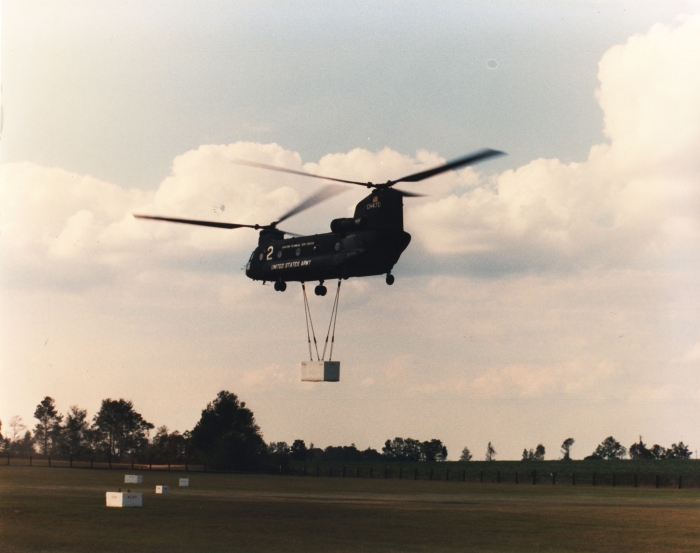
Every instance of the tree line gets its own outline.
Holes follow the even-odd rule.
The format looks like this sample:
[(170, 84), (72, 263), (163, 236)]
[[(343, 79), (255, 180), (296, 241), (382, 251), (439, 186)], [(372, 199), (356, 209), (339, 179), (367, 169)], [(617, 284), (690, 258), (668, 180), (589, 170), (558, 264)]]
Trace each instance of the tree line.
[[(92, 419), (88, 418), (87, 410), (74, 405), (64, 415), (58, 412), (53, 398), (47, 396), (36, 407), (34, 417), (37, 421), (32, 432), (23, 423), (20, 417), (12, 417), (4, 437), (0, 420), (0, 452), (4, 455), (27, 457), (37, 454), (74, 460), (97, 459), (112, 461), (131, 459), (141, 463), (198, 463), (222, 470), (259, 470), (295, 462), (436, 462), (448, 460), (447, 447), (438, 439), (424, 441), (398, 437), (386, 441), (380, 452), (371, 448), (360, 450), (353, 443), (349, 446), (329, 446), (322, 449), (298, 439), (289, 446), (285, 441), (266, 444), (252, 412), (235, 394), (222, 390), (213, 401), (207, 404), (194, 428), (181, 434), (176, 430), (171, 433), (165, 425), (156, 428), (136, 411), (131, 401), (105, 399)], [(691, 449), (681, 442), (666, 448), (657, 444), (648, 447), (641, 438), (627, 449), (610, 435), (585, 460), (647, 459), (690, 459)], [(522, 461), (545, 461), (546, 448), (539, 443), (535, 448), (523, 450)], [(567, 438), (561, 445), (559, 460), (568, 461), (575, 439)], [(498, 453), (490, 441), (483, 459), (495, 462)], [(472, 452), (465, 446), (458, 460), (465, 462), (473, 460)]]

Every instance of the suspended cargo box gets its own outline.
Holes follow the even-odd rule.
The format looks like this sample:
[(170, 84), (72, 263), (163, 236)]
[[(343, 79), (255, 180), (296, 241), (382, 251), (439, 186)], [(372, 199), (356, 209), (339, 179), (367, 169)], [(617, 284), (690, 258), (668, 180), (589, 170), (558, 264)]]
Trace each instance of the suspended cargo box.
[(127, 483), (137, 484), (141, 484), (143, 480), (143, 476), (141, 475), (125, 475), (125, 479), (124, 482)]
[(340, 362), (338, 361), (302, 361), (301, 368), (301, 381), (318, 382), (339, 382)]

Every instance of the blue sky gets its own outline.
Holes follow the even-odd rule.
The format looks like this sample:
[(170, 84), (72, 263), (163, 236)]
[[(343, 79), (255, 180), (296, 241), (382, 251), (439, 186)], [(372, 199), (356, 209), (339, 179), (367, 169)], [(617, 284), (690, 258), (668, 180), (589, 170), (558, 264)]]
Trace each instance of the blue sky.
[[(490, 440), (504, 459), (544, 442), (551, 459), (565, 438), (575, 437), (574, 458), (586, 455), (609, 434), (629, 445), (641, 433), (649, 443), (700, 443), (695, 421), (700, 399), (700, 312), (699, 197), (700, 85), (698, 2), (574, 2), (380, 3), (179, 2), (9, 2), (3, 3), (2, 64), (3, 121), (0, 178), (0, 420), (19, 415), (29, 424), (36, 403), (50, 394), (64, 411), (74, 403), (94, 413), (103, 397), (130, 398), (147, 420), (181, 430), (192, 428), (205, 404), (222, 388), (238, 393), (253, 409), (268, 441), (303, 439), (321, 446), (340, 443), (377, 447), (394, 436), (445, 440), (453, 458), (466, 444), (479, 458)], [(245, 279), (240, 270), (257, 240), (253, 232), (187, 228), (133, 220), (132, 212), (265, 223), (317, 188), (318, 182), (231, 165), (236, 156), (344, 178), (380, 180), (404, 175), (485, 146), (505, 150), (508, 156), (411, 187), (430, 196), (406, 202), (406, 227), (414, 239), (394, 271), (398, 282), (389, 289), (380, 278), (351, 280), (343, 287), (336, 350), (343, 367), (339, 385), (302, 385), (298, 372), (306, 347), (300, 290), (292, 286), (284, 295)], [(291, 221), (295, 232), (324, 232), (332, 218), (345, 215), (363, 195), (353, 189)], [(330, 315), (330, 297), (311, 299), (319, 321)]]

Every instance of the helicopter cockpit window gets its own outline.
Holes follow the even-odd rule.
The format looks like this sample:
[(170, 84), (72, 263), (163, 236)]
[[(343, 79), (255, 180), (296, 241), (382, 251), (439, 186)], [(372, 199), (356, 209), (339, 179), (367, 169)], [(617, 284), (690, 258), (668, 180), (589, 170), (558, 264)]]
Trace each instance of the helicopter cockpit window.
[(263, 259), (264, 254), (261, 252), (258, 257), (261, 262)]
[(282, 254), (282, 251), (280, 250), (278, 250), (277, 254), (277, 258), (281, 258)]
[(296, 248), (295, 253), (297, 257), (300, 256), (301, 250), (300, 248)]

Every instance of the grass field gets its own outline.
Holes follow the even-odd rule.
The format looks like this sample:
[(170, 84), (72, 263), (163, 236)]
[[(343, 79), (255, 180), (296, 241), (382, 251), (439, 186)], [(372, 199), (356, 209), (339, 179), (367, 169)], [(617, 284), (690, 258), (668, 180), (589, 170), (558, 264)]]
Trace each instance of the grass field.
[[(143, 471), (144, 485), (129, 485), (130, 490), (143, 492), (143, 508), (115, 509), (105, 508), (105, 491), (125, 490), (122, 471), (0, 466), (0, 548), (5, 553), (46, 551), (97, 552), (207, 552), (230, 551), (270, 552), (281, 551), (448, 551), (559, 552), (700, 551), (700, 489), (543, 486), (414, 480), (184, 473)], [(171, 494), (162, 496), (154, 494), (155, 484), (171, 485)], [(178, 477), (191, 477), (191, 488), (177, 488)]]

